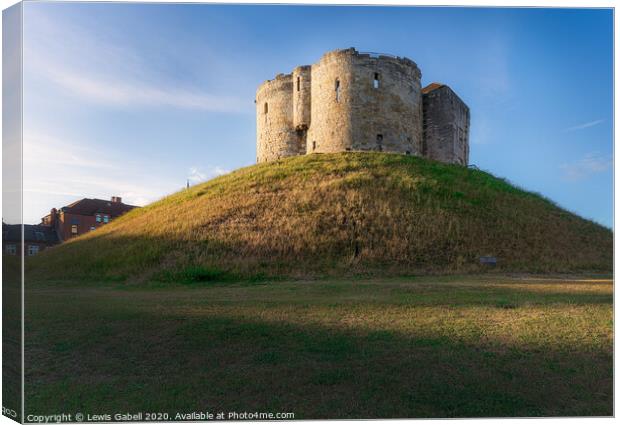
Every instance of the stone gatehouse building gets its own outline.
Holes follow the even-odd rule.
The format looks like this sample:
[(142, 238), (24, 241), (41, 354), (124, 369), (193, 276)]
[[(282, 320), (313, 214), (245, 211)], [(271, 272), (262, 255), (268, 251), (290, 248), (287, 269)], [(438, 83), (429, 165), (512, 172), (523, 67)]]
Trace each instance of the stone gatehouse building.
[(296, 67), (291, 74), (280, 74), (260, 85), (256, 92), (257, 124), (257, 163), (287, 157), (307, 154), (351, 151), (379, 151), (421, 156), (444, 162), (467, 165), (469, 157), (469, 107), (445, 84), (433, 83), (422, 89), (420, 69), (410, 59), (380, 54), (361, 53), (352, 48), (327, 52), (316, 64)]

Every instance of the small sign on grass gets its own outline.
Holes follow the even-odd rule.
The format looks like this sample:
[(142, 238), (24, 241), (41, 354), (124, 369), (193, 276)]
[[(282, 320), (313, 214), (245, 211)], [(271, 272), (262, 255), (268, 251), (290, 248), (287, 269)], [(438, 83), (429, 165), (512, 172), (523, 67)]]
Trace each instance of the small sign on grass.
[(497, 262), (497, 258), (493, 256), (481, 256), (480, 259), (480, 264), (490, 266), (496, 266)]

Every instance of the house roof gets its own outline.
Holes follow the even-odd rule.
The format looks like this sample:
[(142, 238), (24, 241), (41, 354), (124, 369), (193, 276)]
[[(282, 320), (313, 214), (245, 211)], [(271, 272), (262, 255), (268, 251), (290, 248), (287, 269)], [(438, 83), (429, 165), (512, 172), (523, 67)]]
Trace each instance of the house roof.
[[(52, 227), (40, 225), (34, 225), (24, 224), (24, 242), (34, 242), (45, 243), (49, 245), (55, 244), (59, 242), (56, 232)], [(3, 235), (3, 242), (12, 242), (21, 243), (21, 225), (17, 224), (11, 225), (3, 223), (2, 225)]]
[(84, 198), (61, 208), (60, 211), (72, 214), (92, 216), (97, 213), (107, 214), (114, 217), (121, 215), (137, 207), (136, 206), (125, 204), (121, 202), (113, 202), (108, 200)]
[(434, 90), (444, 87), (445, 85), (441, 83), (433, 82), (422, 89), (422, 94), (426, 94)]

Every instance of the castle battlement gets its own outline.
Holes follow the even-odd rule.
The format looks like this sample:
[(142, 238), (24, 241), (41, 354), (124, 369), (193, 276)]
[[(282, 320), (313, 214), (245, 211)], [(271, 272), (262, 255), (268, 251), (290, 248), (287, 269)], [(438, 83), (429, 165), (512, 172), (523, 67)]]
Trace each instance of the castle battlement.
[(422, 156), (446, 162), (467, 165), (469, 153), (469, 108), (447, 85), (435, 83), (421, 89), (421, 72), (416, 63), (408, 58), (378, 53), (361, 52), (351, 48), (326, 52), (316, 64), (299, 66), (289, 74), (278, 74), (274, 79), (266, 81), (259, 86), (256, 94), (257, 116), (257, 162), (269, 161), (285, 157), (315, 153), (354, 151), (379, 151)]

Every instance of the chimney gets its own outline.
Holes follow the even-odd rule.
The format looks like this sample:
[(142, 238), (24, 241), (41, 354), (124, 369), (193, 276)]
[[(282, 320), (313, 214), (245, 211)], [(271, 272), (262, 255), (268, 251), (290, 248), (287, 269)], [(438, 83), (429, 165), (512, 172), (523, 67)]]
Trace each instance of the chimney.
[(122, 198), (118, 196), (112, 196), (111, 198), (111, 202), (114, 203), (121, 203), (121, 200)]
[(57, 214), (57, 210), (56, 208), (52, 208), (50, 211), (50, 220), (49, 225), (54, 228), (56, 223)]

